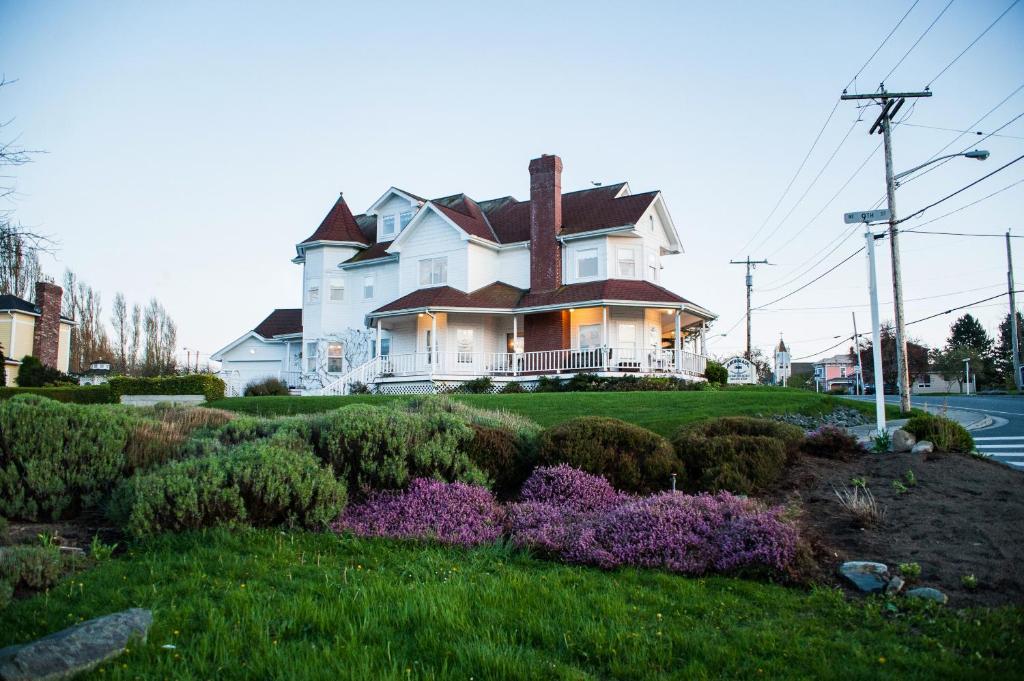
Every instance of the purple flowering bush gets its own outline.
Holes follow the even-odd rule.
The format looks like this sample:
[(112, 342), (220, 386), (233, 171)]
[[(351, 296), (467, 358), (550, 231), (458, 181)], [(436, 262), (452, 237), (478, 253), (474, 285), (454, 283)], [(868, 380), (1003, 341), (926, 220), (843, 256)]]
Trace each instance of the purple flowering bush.
[(755, 569), (786, 570), (796, 554), (798, 537), (796, 529), (781, 518), (781, 509), (768, 509), (754, 500), (726, 493), (690, 495), (668, 492), (638, 499), (603, 488), (599, 477), (558, 469), (538, 469), (540, 480), (529, 479), (524, 487), (524, 501), (509, 507), (509, 530), (514, 543), (572, 563), (596, 565), (605, 568), (628, 566), (661, 568), (689, 575)]
[(430, 540), (442, 543), (469, 546), (493, 542), (503, 535), (505, 513), (487, 488), (458, 482), (448, 483), (432, 479), (420, 478), (412, 481), (405, 491), (384, 491), (373, 494), (365, 502), (349, 506), (334, 526), (337, 531), (348, 530), (359, 536)]

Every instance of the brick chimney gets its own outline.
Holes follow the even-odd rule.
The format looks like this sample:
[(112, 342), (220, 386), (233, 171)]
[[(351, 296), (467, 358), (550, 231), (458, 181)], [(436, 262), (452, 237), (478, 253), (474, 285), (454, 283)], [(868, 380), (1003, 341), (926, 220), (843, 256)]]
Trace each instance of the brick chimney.
[(35, 303), (40, 311), (40, 315), (35, 322), (33, 345), (33, 353), (43, 364), (58, 369), (58, 352), (62, 291), (61, 287), (51, 282), (38, 281), (35, 288)]
[(544, 155), (530, 161), (530, 222), (531, 252), (530, 287), (532, 291), (550, 291), (560, 286), (562, 278), (562, 260), (561, 245), (557, 238), (562, 228), (562, 202), (561, 183), (562, 161), (557, 155)]

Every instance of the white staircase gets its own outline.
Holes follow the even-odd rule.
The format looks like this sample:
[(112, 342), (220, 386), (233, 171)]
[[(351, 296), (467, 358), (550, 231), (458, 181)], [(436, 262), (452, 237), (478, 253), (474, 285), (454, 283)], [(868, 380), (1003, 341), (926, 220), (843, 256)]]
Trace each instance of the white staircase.
[(323, 396), (330, 395), (348, 395), (352, 385), (359, 383), (370, 385), (381, 375), (385, 357), (374, 357), (360, 366), (356, 367), (336, 380), (312, 391), (312, 394)]

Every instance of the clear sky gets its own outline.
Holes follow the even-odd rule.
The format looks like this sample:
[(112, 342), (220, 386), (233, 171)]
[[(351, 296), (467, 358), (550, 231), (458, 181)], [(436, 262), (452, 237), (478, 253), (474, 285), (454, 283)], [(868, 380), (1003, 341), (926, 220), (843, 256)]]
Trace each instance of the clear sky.
[[(881, 140), (866, 133), (877, 114), (844, 101), (836, 110), (804, 168), (772, 214), (842, 90), (911, 5), (913, 0), (841, 2), (492, 3), (0, 2), (0, 70), (18, 82), (0, 91), (0, 114), (27, 147), (47, 150), (17, 172), (19, 220), (59, 239), (60, 250), (43, 264), (57, 278), (69, 266), (103, 293), (105, 318), (118, 289), (135, 302), (158, 296), (179, 323), (179, 344), (210, 353), (252, 327), (273, 308), (300, 306), (300, 267), (289, 262), (296, 243), (310, 234), (341, 191), (359, 213), (392, 184), (429, 197), (463, 191), (479, 200), (508, 194), (528, 199), (528, 160), (544, 152), (562, 156), (566, 191), (627, 179), (634, 191), (663, 190), (687, 251), (666, 261), (665, 285), (720, 314), (710, 351), (723, 355), (743, 346), (743, 270), (727, 261), (748, 255), (774, 263), (755, 272), (755, 306), (790, 292), (853, 253), (864, 241), (842, 223), (842, 212), (871, 208), (885, 193), (880, 151), (840, 190)], [(856, 81), (858, 91), (872, 91), (884, 77), (890, 90), (919, 90), (932, 81), (933, 98), (920, 101), (894, 135), (896, 171), (924, 162), (959, 134), (918, 126), (991, 131), (1024, 112), (1024, 88), (979, 123), (974, 123), (1024, 83), (1024, 3), (1015, 7), (938, 79), (934, 77), (1009, 6), (1012, 0), (955, 0), (914, 49), (893, 69), (949, 1), (921, 0)], [(1003, 240), (907, 234), (902, 241), (908, 321), (998, 293), (1006, 286)], [(868, 327), (866, 272), (863, 253), (808, 288), (754, 315), (754, 344), (767, 350), (783, 332), (796, 357), (822, 350), (850, 331), (850, 310)], [(1023, 117), (983, 142), (989, 161), (956, 159), (898, 190), (898, 209), (907, 215), (1024, 153)], [(1024, 237), (1024, 183), (921, 229), (992, 233), (1014, 228)], [(906, 224), (913, 227), (1024, 179), (1024, 160)], [(911, 326), (911, 336), (941, 345), (954, 315)], [(1005, 310), (1005, 298), (973, 310), (993, 333)], [(892, 301), (887, 242), (879, 242), (882, 303)], [(1017, 278), (1024, 283), (1024, 239), (1018, 241)], [(978, 137), (966, 135), (943, 153), (958, 151)]]

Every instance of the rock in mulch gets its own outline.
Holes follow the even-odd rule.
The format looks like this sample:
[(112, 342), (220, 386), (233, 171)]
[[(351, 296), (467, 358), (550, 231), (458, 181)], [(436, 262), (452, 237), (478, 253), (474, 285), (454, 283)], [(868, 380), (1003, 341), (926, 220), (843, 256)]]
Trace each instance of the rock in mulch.
[(52, 680), (68, 678), (93, 668), (103, 662), (121, 654), (131, 639), (145, 639), (152, 622), (152, 614), (149, 610), (134, 608), (124, 611), (93, 619), (26, 644), (10, 646), (0, 650), (0, 678), (4, 681)]
[(810, 416), (801, 414), (793, 414), (773, 415), (772, 419), (801, 427), (807, 430), (813, 430), (824, 425), (831, 425), (846, 428), (865, 424), (870, 422), (860, 410), (847, 407), (838, 407), (830, 414)]
[(885, 593), (889, 595), (895, 595), (900, 593), (905, 584), (905, 580), (899, 576), (893, 576), (889, 581), (885, 588)]
[(947, 595), (937, 589), (929, 587), (920, 587), (906, 591), (906, 596), (912, 598), (917, 598), (931, 600), (943, 604), (947, 603), (948, 599)]
[(892, 452), (897, 453), (910, 452), (916, 443), (916, 439), (914, 435), (902, 429), (896, 429), (892, 435)]
[(867, 593), (876, 593), (884, 591), (888, 582), (888, 566), (882, 563), (866, 561), (847, 561), (842, 564), (839, 570), (842, 575), (861, 591)]
[(914, 455), (928, 455), (934, 453), (934, 444), (926, 440), (918, 442), (912, 447), (911, 452)]

